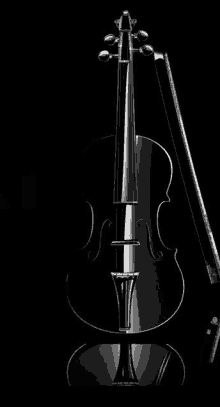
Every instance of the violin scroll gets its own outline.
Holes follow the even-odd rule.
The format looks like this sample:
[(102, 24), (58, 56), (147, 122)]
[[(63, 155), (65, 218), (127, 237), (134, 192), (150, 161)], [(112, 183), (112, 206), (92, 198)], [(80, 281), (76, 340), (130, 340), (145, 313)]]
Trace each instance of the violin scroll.
[(131, 34), (134, 25), (136, 24), (137, 20), (131, 19), (129, 12), (126, 9), (122, 14), (121, 18), (115, 21), (116, 26), (119, 30), (119, 37), (115, 37), (115, 34), (109, 34), (104, 37), (104, 41), (110, 46), (118, 44), (118, 54), (111, 54), (106, 50), (101, 51), (98, 56), (101, 61), (106, 62), (114, 57), (118, 57), (119, 62), (130, 62), (132, 58), (132, 52), (139, 52), (146, 56), (151, 55), (154, 51), (153, 47), (149, 45), (143, 45), (142, 47), (134, 48), (132, 39), (137, 40), (141, 43), (147, 41), (149, 36), (147, 32), (143, 30), (139, 30), (137, 33)]
[(129, 14), (128, 10), (124, 10), (120, 19), (116, 19), (114, 22), (119, 29), (123, 28), (121, 27), (126, 27), (126, 24), (133, 27), (137, 22), (137, 20), (135, 19), (131, 19)]

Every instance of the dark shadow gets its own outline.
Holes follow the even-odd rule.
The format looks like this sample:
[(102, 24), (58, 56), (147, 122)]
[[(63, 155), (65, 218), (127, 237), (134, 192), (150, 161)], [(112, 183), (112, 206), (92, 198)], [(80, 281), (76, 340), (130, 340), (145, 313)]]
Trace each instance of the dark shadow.
[(30, 209), (36, 209), (36, 173), (32, 173), (30, 176), (26, 176), (22, 177), (21, 181), (22, 185), (22, 197), (21, 208)]
[(6, 177), (2, 180), (1, 184), (0, 195), (0, 209), (36, 209), (36, 173), (31, 173), (30, 175), (20, 176), (24, 174), (15, 173), (11, 174), (13, 173), (8, 172)]

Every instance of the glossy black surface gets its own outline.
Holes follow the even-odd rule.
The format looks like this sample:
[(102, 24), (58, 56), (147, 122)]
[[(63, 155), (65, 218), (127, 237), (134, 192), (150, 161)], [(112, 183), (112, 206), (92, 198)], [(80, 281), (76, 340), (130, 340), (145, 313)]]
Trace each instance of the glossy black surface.
[[(116, 294), (110, 272), (123, 272), (123, 245), (116, 248), (110, 245), (116, 237), (115, 209), (120, 205), (112, 203), (113, 175), (111, 171), (114, 146), (114, 137), (108, 137), (92, 145), (85, 155), (82, 164), (81, 176), (84, 201), (82, 207), (82, 211), (78, 220), (82, 238), (82, 248), (74, 258), (75, 263), (68, 279), (67, 287), (69, 300), (76, 313), (84, 320), (94, 326), (105, 330), (118, 332), (118, 310)], [(140, 272), (135, 286), (138, 305), (133, 316), (136, 320), (133, 333), (150, 329), (166, 321), (176, 310), (180, 303), (183, 290), (183, 284), (180, 272), (174, 257), (174, 250), (165, 248), (160, 239), (157, 227), (158, 208), (162, 201), (169, 201), (166, 194), (171, 176), (171, 169), (169, 160), (163, 149), (148, 139), (139, 137), (137, 150), (138, 160), (138, 205), (135, 205), (135, 237), (140, 241), (140, 245), (135, 247), (135, 271)], [(90, 204), (94, 212), (94, 229), (89, 241), (92, 222)], [(166, 212), (169, 203), (165, 203), (162, 207), (159, 217), (163, 219), (162, 214)]]

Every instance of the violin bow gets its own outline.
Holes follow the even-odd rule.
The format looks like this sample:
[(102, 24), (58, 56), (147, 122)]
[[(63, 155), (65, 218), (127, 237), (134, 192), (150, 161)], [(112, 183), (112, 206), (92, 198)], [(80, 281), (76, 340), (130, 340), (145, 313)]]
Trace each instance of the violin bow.
[[(157, 77), (169, 128), (177, 159), (187, 198), (201, 250), (210, 282), (212, 285), (220, 283), (220, 258), (211, 228), (197, 177), (193, 163), (180, 109), (168, 55), (167, 53), (163, 54), (154, 52), (154, 58)], [(186, 181), (184, 179), (179, 157), (178, 158), (177, 145), (173, 136), (172, 125), (172, 121), (171, 117), (174, 117), (176, 121), (180, 132), (175, 132), (176, 141), (178, 141), (178, 146), (182, 144), (183, 154), (181, 154), (186, 162), (191, 175), (191, 177), (187, 177), (188, 182), (192, 185), (193, 198), (190, 199), (187, 189)], [(208, 362), (213, 363), (215, 358), (220, 336), (220, 312), (215, 310), (214, 313), (212, 310), (211, 320), (212, 328), (216, 327), (214, 336), (212, 333), (212, 342), (211, 351), (208, 357)], [(206, 334), (211, 335), (211, 330), (207, 329)], [(198, 221), (196, 221), (195, 212), (197, 216)], [(168, 103), (170, 99), (173, 103)]]
[[(211, 284), (214, 284), (220, 282), (220, 258), (213, 235), (208, 217), (196, 174), (183, 122), (173, 78), (171, 68), (169, 61), (168, 54), (154, 53), (155, 66), (161, 94), (170, 131), (182, 178), (193, 220), (205, 264)], [(184, 148), (185, 158), (187, 160), (191, 176), (191, 183), (193, 183), (193, 188), (196, 199), (190, 200), (187, 190), (186, 182), (184, 179), (177, 151), (177, 145), (173, 136), (171, 116), (173, 109), (175, 109), (176, 117), (178, 121), (179, 130), (178, 141), (181, 141)], [(173, 103), (173, 107), (168, 103), (167, 92), (165, 89), (170, 88)], [(202, 217), (202, 222), (196, 222), (195, 212), (199, 214), (200, 220)], [(169, 88), (164, 80), (168, 79), (169, 83)], [(164, 67), (166, 75), (164, 75)], [(195, 202), (192, 206), (192, 201)]]

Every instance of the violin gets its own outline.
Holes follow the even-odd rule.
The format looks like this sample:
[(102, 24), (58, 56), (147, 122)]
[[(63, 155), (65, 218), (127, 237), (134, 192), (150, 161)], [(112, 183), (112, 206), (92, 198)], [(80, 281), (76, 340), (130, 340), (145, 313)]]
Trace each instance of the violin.
[[(118, 53), (113, 55), (106, 51), (99, 52), (99, 60), (106, 62), (112, 59), (117, 59), (117, 87), (116, 130), (114, 136), (106, 136), (93, 142), (84, 150), (80, 168), (82, 192), (81, 212), (83, 241), (79, 248), (73, 271), (67, 275), (66, 282), (68, 303), (76, 316), (88, 325), (99, 330), (117, 334), (117, 340), (113, 341), (102, 335), (102, 343), (96, 342), (83, 343), (74, 351), (69, 359), (66, 372), (69, 386), (134, 386), (184, 384), (190, 369), (195, 380), (193, 363), (189, 370), (190, 355), (184, 354), (184, 359), (175, 347), (152, 335), (150, 331), (162, 332), (160, 327), (173, 318), (180, 308), (185, 294), (185, 282), (177, 257), (178, 249), (167, 247), (161, 228), (162, 219), (161, 207), (165, 213), (171, 201), (169, 191), (173, 177), (173, 163), (167, 150), (162, 145), (151, 138), (149, 127), (145, 136), (136, 135), (135, 117), (134, 60), (138, 52), (143, 56), (153, 58), (175, 151), (205, 266), (211, 285), (217, 292), (220, 279), (220, 259), (211, 229), (192, 160), (179, 107), (168, 56), (154, 51), (153, 46), (147, 45), (135, 48), (134, 41), (145, 42), (149, 35), (144, 31), (132, 34), (136, 20), (131, 19), (128, 11), (124, 11), (119, 19), (115, 21), (119, 33), (118, 38), (109, 33), (104, 39), (109, 45), (117, 45)], [(220, 334), (218, 306), (213, 305), (201, 355), (200, 366), (215, 365), (216, 357)], [(179, 128), (174, 141), (171, 126), (171, 117), (176, 117)], [(143, 339), (145, 343), (136, 343), (131, 335), (122, 335), (146, 332)], [(170, 87), (173, 104), (168, 113), (169, 102), (164, 90)], [(186, 162), (184, 178), (181, 165), (185, 163)]]
[(78, 253), (77, 263), (72, 273), (67, 275), (67, 295), (69, 303), (75, 314), (83, 321), (93, 327), (110, 332), (138, 333), (151, 330), (164, 324), (176, 314), (181, 305), (184, 295), (184, 278), (177, 259), (177, 249), (166, 247), (160, 231), (160, 208), (170, 202), (169, 189), (172, 181), (173, 169), (171, 157), (163, 146), (149, 137), (137, 135), (135, 124), (135, 96), (133, 66), (135, 58), (135, 53), (139, 52), (146, 57), (155, 52), (149, 44), (135, 49), (133, 42), (139, 40), (147, 41), (148, 35), (144, 30), (132, 35), (133, 27), (137, 21), (132, 20), (128, 11), (124, 11), (120, 19), (115, 21), (120, 36), (106, 35), (105, 40), (109, 45), (117, 44), (118, 53), (113, 55), (103, 50), (99, 55), (100, 61), (117, 58), (117, 89), (116, 130), (114, 136), (106, 136), (92, 143), (84, 152), (80, 167), (83, 200), (82, 205), (84, 212), (83, 218), (86, 225), (84, 242)]

